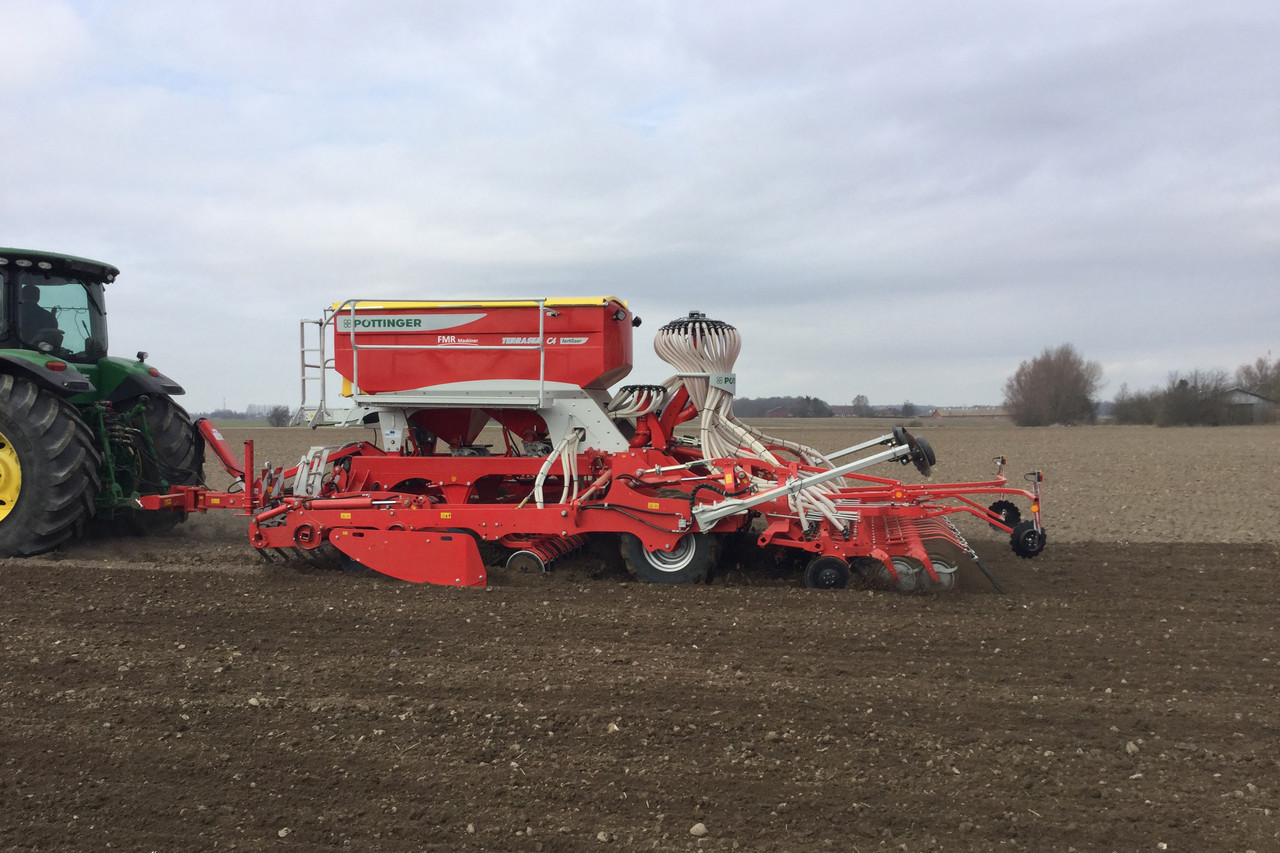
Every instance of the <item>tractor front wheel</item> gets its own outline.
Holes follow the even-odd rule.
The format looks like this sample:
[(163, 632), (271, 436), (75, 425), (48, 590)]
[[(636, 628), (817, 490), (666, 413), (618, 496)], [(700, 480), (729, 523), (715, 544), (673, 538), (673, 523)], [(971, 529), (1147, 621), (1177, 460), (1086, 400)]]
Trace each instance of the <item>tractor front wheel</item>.
[[(142, 417), (150, 434), (154, 455), (142, 446), (140, 479), (137, 484), (140, 494), (166, 493), (171, 485), (199, 485), (203, 483), (203, 440), (195, 429), (187, 412), (167, 396), (149, 396), (145, 398), (133, 398), (117, 405), (120, 410), (132, 411), (142, 402)], [(187, 519), (184, 513), (168, 510), (138, 511), (132, 520), (134, 532), (143, 535), (168, 531)]]
[(633, 534), (623, 533), (621, 537), (621, 550), (628, 569), (643, 580), (650, 583), (675, 584), (696, 582), (704, 577), (714, 561), (716, 550), (713, 537), (705, 533), (689, 533), (684, 536), (669, 550), (648, 551), (641, 540)]
[(86, 520), (94, 514), (96, 497), (101, 487), (98, 472), (100, 457), (87, 427), (72, 406), (28, 380), (10, 375), (0, 375), (0, 556), (29, 556), (52, 550), (81, 532)]

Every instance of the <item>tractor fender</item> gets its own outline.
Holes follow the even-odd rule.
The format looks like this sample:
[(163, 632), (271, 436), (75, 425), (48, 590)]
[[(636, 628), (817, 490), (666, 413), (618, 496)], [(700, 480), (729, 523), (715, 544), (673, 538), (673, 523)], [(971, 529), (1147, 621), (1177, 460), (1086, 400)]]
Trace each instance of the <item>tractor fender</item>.
[(145, 394), (154, 396), (159, 395), (179, 395), (185, 393), (184, 389), (175, 381), (157, 371), (154, 375), (147, 373), (133, 373), (125, 377), (110, 393), (107, 398), (108, 402), (115, 403)]
[(68, 398), (75, 395), (94, 391), (95, 387), (89, 378), (65, 362), (58, 362), (66, 365), (64, 370), (51, 370), (42, 362), (16, 356), (0, 352), (0, 372), (22, 377), (30, 380), (61, 398)]

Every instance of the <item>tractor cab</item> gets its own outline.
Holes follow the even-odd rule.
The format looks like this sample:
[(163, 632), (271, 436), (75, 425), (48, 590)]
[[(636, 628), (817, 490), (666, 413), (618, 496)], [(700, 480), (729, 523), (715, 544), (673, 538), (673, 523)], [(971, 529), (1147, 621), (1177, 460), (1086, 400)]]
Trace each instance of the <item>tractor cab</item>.
[(108, 348), (104, 288), (119, 272), (113, 266), (70, 256), (5, 249), (0, 249), (0, 278), (4, 279), (0, 292), (0, 348), (30, 350), (76, 363), (92, 364), (107, 355)]

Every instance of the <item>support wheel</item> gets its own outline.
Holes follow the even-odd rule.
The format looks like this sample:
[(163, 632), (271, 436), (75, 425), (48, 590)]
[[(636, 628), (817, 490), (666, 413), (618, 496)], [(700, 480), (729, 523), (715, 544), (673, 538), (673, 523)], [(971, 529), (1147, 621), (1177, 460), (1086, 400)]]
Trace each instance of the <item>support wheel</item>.
[(624, 532), (621, 536), (621, 552), (629, 571), (648, 583), (676, 584), (696, 582), (704, 577), (714, 562), (716, 550), (713, 537), (704, 533), (690, 533), (681, 538), (669, 551), (648, 551), (637, 536)]
[(101, 459), (87, 427), (73, 407), (28, 380), (10, 375), (0, 375), (0, 556), (28, 556), (49, 551), (80, 534), (86, 521), (94, 514), (96, 497), (101, 488), (98, 470)]
[(1037, 531), (1033, 521), (1022, 521), (1014, 527), (1011, 537), (1011, 546), (1014, 553), (1020, 557), (1027, 559), (1037, 556), (1044, 549), (1046, 542), (1046, 532), (1042, 529)]
[(841, 589), (846, 587), (850, 581), (853, 573), (850, 565), (840, 558), (835, 556), (822, 556), (816, 558), (809, 563), (805, 571), (804, 579), (806, 587), (812, 589)]
[[(1021, 520), (1021, 514), (1017, 505), (1010, 501), (1006, 500), (1000, 500), (995, 502), (988, 507), (989, 511), (994, 515), (999, 517), (1007, 527), (1016, 527)], [(997, 527), (993, 524), (991, 529), (999, 531), (1002, 528)]]
[[(931, 446), (923, 437), (914, 436), (901, 426), (894, 426), (892, 432), (895, 440), (898, 444), (907, 446), (910, 451), (909, 461), (914, 464), (919, 473), (926, 478), (931, 476), (932, 468), (937, 462), (936, 455)], [(904, 464), (909, 460), (903, 460)]]

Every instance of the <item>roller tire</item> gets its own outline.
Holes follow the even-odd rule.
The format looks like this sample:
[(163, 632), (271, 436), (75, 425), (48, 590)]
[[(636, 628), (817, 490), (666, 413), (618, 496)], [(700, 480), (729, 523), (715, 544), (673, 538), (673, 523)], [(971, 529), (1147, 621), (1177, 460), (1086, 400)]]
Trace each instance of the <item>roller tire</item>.
[(681, 538), (670, 551), (649, 552), (637, 536), (625, 532), (621, 536), (621, 551), (628, 570), (647, 583), (671, 584), (694, 583), (704, 578), (714, 562), (718, 551), (714, 537), (704, 533), (690, 533)]
[(93, 516), (101, 483), (98, 472), (102, 458), (89, 430), (73, 406), (28, 380), (10, 375), (0, 375), (0, 501), (0, 556), (29, 556), (53, 550), (81, 533), (87, 520)]

